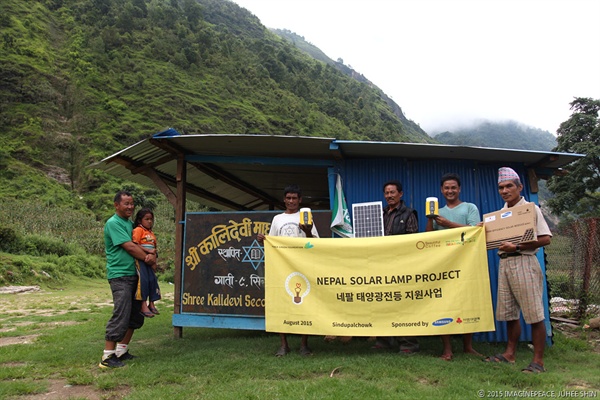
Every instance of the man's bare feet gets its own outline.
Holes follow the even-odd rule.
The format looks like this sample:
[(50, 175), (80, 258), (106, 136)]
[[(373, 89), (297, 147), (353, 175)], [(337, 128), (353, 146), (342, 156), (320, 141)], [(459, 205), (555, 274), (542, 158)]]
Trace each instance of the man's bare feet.
[(483, 357), (483, 354), (482, 354), (478, 352), (472, 348), (470, 349), (465, 349), (464, 352), (466, 354), (471, 354), (479, 357)]

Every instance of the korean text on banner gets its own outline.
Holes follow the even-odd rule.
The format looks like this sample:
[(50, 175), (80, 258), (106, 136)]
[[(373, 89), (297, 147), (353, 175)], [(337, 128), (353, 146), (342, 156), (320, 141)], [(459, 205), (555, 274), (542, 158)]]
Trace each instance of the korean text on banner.
[(268, 237), (265, 241), (265, 303), (266, 330), (272, 332), (349, 336), (399, 336), (455, 334), (495, 330), (494, 324), (484, 231), (483, 227), (467, 227), (415, 234), (353, 239)]

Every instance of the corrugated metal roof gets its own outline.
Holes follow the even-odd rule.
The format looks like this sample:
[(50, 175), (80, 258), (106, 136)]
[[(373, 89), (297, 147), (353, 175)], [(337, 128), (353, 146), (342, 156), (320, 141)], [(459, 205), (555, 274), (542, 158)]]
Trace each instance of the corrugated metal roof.
[(546, 168), (560, 168), (583, 156), (579, 154), (507, 149), (434, 144), (383, 142), (336, 141), (344, 158), (399, 157), (409, 159), (446, 159), (469, 160), (484, 162), (490, 162), (523, 163), (527, 166), (538, 166)]
[(186, 135), (168, 136), (163, 132), (133, 145), (100, 161), (92, 166), (117, 177), (149, 186), (156, 186), (148, 172), (152, 169), (175, 193), (178, 155), (187, 159), (187, 180), (188, 198), (212, 208), (223, 210), (266, 210), (272, 208), (282, 208), (283, 188), (293, 182), (305, 188), (304, 203), (317, 209), (329, 208), (329, 192), (326, 168), (334, 164), (329, 148), (332, 138), (321, 138), (281, 136), (233, 135)]
[(577, 154), (426, 144), (340, 141), (333, 138), (254, 135), (181, 135), (172, 128), (137, 143), (100, 161), (92, 166), (120, 178), (149, 186), (156, 186), (155, 179), (159, 178), (175, 192), (177, 175), (177, 157), (184, 157), (187, 161), (187, 191), (189, 199), (219, 210), (264, 210), (272, 208), (282, 208), (283, 187), (291, 183), (299, 184), (304, 193), (303, 205), (317, 209), (329, 208), (329, 186), (328, 175), (336, 162), (343, 160), (389, 157), (410, 159), (430, 159), (435, 160), (450, 159), (473, 160), (481, 162), (518, 162), (541, 169), (556, 169), (564, 166), (582, 156)]

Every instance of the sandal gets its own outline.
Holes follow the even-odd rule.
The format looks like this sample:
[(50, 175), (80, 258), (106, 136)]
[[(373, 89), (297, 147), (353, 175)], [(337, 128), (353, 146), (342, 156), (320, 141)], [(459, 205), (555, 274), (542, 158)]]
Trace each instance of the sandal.
[(387, 350), (391, 348), (391, 347), (388, 341), (384, 340), (377, 339), (375, 343), (371, 348), (377, 350)]
[(275, 356), (277, 357), (281, 357), (287, 355), (290, 351), (289, 347), (281, 346), (277, 352), (276, 352)]
[(140, 311), (140, 314), (147, 318), (153, 318), (154, 316), (155, 315), (151, 312), (148, 312)]
[(483, 362), (498, 363), (503, 363), (514, 364), (515, 362), (516, 361), (511, 361), (506, 358), (502, 354), (498, 353), (498, 354), (487, 357), (482, 360)]
[(405, 349), (401, 349), (399, 350), (399, 354), (404, 355), (413, 355), (417, 353), (419, 351), (417, 350), (407, 348)]
[(160, 314), (158, 310), (157, 311), (156, 307), (152, 306), (150, 307), (149, 308), (150, 312), (156, 315), (159, 315)]
[(411, 355), (416, 354), (420, 350), (418, 344), (401, 344), (399, 350), (399, 354), (407, 355)]
[(526, 368), (522, 369), (522, 372), (527, 373), (537, 374), (538, 373), (546, 372), (545, 368), (541, 365), (537, 363), (533, 362), (531, 362)]

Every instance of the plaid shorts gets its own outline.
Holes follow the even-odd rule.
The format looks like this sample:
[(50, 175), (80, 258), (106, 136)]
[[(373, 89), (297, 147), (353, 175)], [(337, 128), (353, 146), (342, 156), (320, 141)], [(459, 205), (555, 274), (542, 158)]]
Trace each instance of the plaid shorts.
[(498, 283), (498, 294), (496, 316), (497, 321), (510, 321), (519, 319), (519, 314), (522, 310), (524, 320), (528, 324), (532, 324), (544, 320), (543, 293), (543, 275), (536, 255), (522, 255), (515, 257), (510, 257), (500, 260)]

